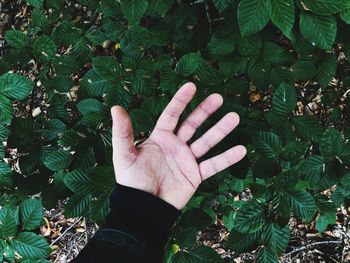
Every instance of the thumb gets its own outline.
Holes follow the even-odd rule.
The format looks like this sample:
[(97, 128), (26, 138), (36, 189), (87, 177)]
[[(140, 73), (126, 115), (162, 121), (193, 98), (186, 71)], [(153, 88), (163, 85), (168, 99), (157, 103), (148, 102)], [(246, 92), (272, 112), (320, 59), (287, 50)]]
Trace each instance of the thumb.
[(112, 138), (113, 156), (115, 156), (117, 160), (129, 162), (133, 162), (136, 158), (137, 150), (134, 145), (133, 130), (132, 123), (129, 115), (127, 111), (123, 107), (119, 106), (114, 106), (111, 108), (112, 122), (113, 120), (112, 131)]

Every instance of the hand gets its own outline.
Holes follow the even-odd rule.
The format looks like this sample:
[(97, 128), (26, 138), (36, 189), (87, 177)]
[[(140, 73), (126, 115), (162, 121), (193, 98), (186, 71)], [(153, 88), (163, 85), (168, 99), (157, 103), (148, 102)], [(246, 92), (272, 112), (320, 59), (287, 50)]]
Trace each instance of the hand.
[(187, 83), (178, 90), (160, 116), (152, 133), (143, 143), (136, 147), (134, 145), (133, 130), (131, 120), (126, 110), (119, 106), (112, 106), (111, 111), (113, 122), (112, 132), (113, 158), (114, 167), (117, 183), (148, 192), (166, 201), (178, 209), (182, 209), (190, 199), (202, 181), (212, 176), (242, 159), (246, 153), (246, 148), (240, 144), (216, 156), (206, 160), (198, 164), (196, 160), (206, 153), (234, 129), (239, 124), (239, 116), (233, 112), (228, 113), (202, 136), (189, 145), (187, 143), (195, 133), (196, 129), (213, 113), (220, 108), (223, 102), (222, 96), (218, 94), (212, 94), (202, 101), (180, 126), (175, 135), (174, 131), (180, 116), (195, 94), (196, 88), (193, 83)]

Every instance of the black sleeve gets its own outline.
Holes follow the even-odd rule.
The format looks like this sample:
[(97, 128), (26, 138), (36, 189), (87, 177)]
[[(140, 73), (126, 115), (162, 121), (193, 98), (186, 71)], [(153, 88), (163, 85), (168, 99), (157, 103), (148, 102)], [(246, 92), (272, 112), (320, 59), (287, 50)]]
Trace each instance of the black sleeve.
[(107, 217), (105, 223), (96, 233), (76, 258), (71, 262), (75, 263), (82, 262), (102, 262), (125, 263), (144, 262), (161, 263), (163, 258), (164, 250), (164, 246), (167, 241), (169, 233), (173, 225), (181, 213), (178, 209), (161, 199), (153, 195), (146, 192), (116, 183), (115, 187), (110, 197), (110, 205), (111, 211)]

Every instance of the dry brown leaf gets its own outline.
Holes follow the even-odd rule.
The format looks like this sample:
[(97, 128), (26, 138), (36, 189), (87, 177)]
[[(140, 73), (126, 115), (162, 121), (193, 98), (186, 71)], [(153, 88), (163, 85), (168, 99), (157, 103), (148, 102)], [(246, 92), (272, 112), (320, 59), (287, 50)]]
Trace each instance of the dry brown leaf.
[(76, 232), (81, 233), (85, 232), (87, 230), (84, 228), (78, 228), (77, 227)]
[(44, 217), (45, 225), (41, 226), (40, 229), (41, 234), (46, 237), (47, 235), (48, 237), (51, 233), (51, 230), (50, 223), (46, 217)]
[(254, 103), (260, 100), (261, 98), (260, 93), (258, 92), (254, 92), (250, 94), (250, 101)]

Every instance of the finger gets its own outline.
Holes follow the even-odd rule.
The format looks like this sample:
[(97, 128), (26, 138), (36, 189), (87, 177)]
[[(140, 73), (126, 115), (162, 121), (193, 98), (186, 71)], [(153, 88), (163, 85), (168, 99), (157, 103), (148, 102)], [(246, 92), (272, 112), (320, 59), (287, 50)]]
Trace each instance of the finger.
[(127, 111), (123, 108), (119, 106), (113, 106), (111, 109), (111, 113), (113, 122), (112, 129), (112, 140), (113, 154), (119, 162), (124, 161), (129, 162), (134, 160), (136, 156), (137, 150), (134, 145), (133, 131), (132, 124), (130, 117)]
[(196, 90), (196, 86), (190, 82), (183, 85), (176, 93), (172, 99), (166, 107), (159, 118), (156, 124), (155, 128), (167, 130), (172, 131), (175, 129), (178, 122), (180, 116), (183, 112), (187, 105), (192, 99), (194, 97)]
[(246, 154), (246, 149), (243, 145), (239, 145), (234, 147), (233, 147), (226, 151), (218, 155), (207, 160), (203, 161), (199, 164), (199, 169), (201, 174), (202, 180), (206, 180), (208, 178), (225, 169), (241, 160)]
[(193, 112), (186, 118), (179, 128), (177, 132), (177, 136), (185, 142), (192, 138), (196, 131), (204, 122), (207, 118), (222, 106), (223, 102), (223, 97), (219, 94), (216, 93), (209, 96), (197, 106)]
[(239, 124), (239, 115), (233, 112), (229, 112), (204, 134), (190, 145), (192, 152), (196, 158), (200, 158), (202, 156), (206, 153), (223, 139)]

